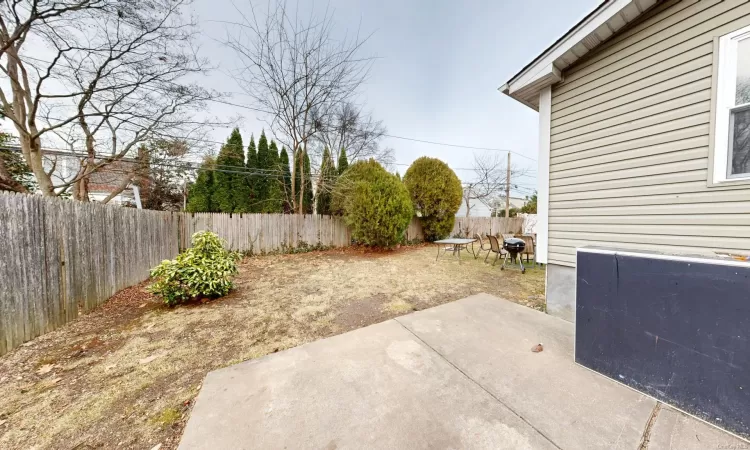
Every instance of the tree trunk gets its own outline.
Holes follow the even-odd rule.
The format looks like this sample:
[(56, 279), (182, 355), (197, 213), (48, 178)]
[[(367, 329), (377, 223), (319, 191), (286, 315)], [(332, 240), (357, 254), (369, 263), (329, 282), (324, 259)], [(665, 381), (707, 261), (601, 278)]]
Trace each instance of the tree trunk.
[(296, 165), (296, 160), (298, 152), (297, 149), (299, 144), (293, 141), (294, 148), (290, 150), (292, 154), (291, 161), (290, 175), (291, 181), (290, 186), (291, 192), (287, 193), (289, 201), (289, 212), (294, 213), (296, 209), (296, 202), (295, 202), (297, 170)]
[(43, 157), (41, 149), (40, 140), (38, 139), (31, 140), (26, 132), (16, 125), (16, 128), (19, 133), (22, 153), (26, 162), (34, 176), (40, 192), (46, 196), (52, 196), (56, 195), (54, 191), (51, 179), (44, 169), (43, 164)]
[(304, 197), (305, 183), (304, 160), (304, 154), (306, 150), (306, 143), (304, 143), (302, 149), (299, 153), (300, 184), (299, 191), (298, 214), (304, 214), (304, 203), (303, 205)]
[(467, 208), (465, 216), (467, 220), (466, 221), (465, 235), (468, 239), (470, 237), (469, 233), (470, 233), (469, 225), (470, 209), (471, 205), (470, 204), (470, 194), (465, 197), (466, 208)]
[(89, 202), (89, 189), (88, 187), (90, 174), (93, 173), (93, 165), (89, 164), (88, 159), (82, 162), (83, 166), (77, 177), (78, 179), (74, 182), (72, 195), (75, 200), (85, 202)]
[(54, 196), (55, 194), (50, 176), (44, 171), (41, 147), (41, 142), (38, 136), (32, 139), (38, 132), (35, 122), (34, 111), (28, 111), (33, 106), (29, 90), (24, 90), (19, 78), (18, 53), (15, 46), (11, 46), (6, 50), (8, 59), (7, 72), (13, 94), (13, 103), (12, 112), (14, 116), (14, 124), (18, 133), (22, 153), (26, 162), (35, 178), (41, 193), (46, 196)]

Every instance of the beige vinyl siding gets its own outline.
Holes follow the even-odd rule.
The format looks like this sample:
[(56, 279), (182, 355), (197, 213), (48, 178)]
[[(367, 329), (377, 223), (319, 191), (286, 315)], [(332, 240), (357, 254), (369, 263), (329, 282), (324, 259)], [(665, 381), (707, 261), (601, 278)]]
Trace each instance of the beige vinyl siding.
[(554, 86), (552, 92), (550, 155), (549, 263), (574, 266), (576, 248), (589, 245), (679, 253), (750, 252), (750, 187), (708, 187), (709, 135), (713, 65), (713, 38), (750, 25), (750, 2), (729, 0), (681, 0), (661, 3), (631, 27), (620, 33), (564, 72), (562, 81)]

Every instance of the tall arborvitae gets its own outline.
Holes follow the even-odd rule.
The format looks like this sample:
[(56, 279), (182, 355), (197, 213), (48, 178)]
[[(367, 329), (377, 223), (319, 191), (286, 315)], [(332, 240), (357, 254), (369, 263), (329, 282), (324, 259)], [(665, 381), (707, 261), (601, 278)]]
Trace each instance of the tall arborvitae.
[(282, 147), (279, 159), (279, 163), (283, 180), (283, 186), (282, 199), (283, 197), (282, 208), (284, 213), (292, 213), (292, 203), (290, 200), (292, 194), (291, 191), (291, 183), (292, 177), (289, 162), (289, 157), (286, 148)]
[(303, 206), (303, 214), (313, 214), (313, 193), (312, 184), (311, 169), (310, 160), (307, 152), (304, 153), (303, 172), (304, 179)]
[(244, 150), (239, 130), (235, 128), (220, 151), (216, 163), (217, 170), (214, 177), (215, 189), (213, 193), (212, 200), (216, 209), (221, 212), (246, 212), (247, 199), (250, 195), (250, 190), (246, 179)]
[(283, 185), (284, 181), (283, 174), (280, 164), (280, 159), (277, 146), (275, 141), (271, 141), (269, 148), (269, 158), (271, 162), (268, 180), (269, 185), (268, 189), (269, 199), (267, 212), (272, 213), (280, 213), (284, 212), (283, 205), (283, 201), (284, 197), (283, 192), (284, 187)]
[(323, 153), (316, 192), (316, 213), (323, 215), (331, 215), (331, 192), (335, 182), (336, 172), (329, 149), (326, 146)]
[(249, 188), (249, 196), (247, 206), (248, 212), (254, 213), (258, 212), (257, 191), (257, 158), (256, 145), (252, 134), (248, 147), (246, 164), (247, 174), (245, 178)]
[(343, 173), (348, 167), (349, 165), (345, 149), (342, 147), (339, 154), (337, 166), (338, 173), (339, 175)]
[(216, 160), (212, 157), (206, 157), (199, 170), (197, 179), (190, 187), (188, 194), (187, 211), (192, 212), (215, 212), (212, 201), (212, 197), (214, 189), (214, 171)]

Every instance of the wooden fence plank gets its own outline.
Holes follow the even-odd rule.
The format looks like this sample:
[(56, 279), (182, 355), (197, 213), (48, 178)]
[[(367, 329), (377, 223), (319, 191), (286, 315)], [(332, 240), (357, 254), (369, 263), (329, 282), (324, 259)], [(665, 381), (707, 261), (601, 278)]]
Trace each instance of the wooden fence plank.
[(180, 246), (179, 215), (165, 212), (143, 211), (118, 207), (2, 192), (0, 196), (0, 251), (0, 299), (0, 355), (37, 336), (55, 329), (76, 318), (80, 312), (87, 311), (102, 303), (118, 290), (139, 282), (147, 277), (149, 269), (161, 260), (174, 257)]
[[(14, 346), (11, 340), (11, 328), (13, 324), (11, 317), (12, 312), (10, 303), (13, 297), (11, 278), (12, 274), (11, 271), (14, 265), (11, 259), (13, 255), (5, 254), (0, 260), (0, 279), (5, 281), (0, 284), (0, 355), (5, 353)], [(11, 203), (14, 197), (10, 195), (0, 196), (0, 224), (7, 224), (4, 226), (0, 226), (0, 243), (7, 242), (12, 239), (11, 216), (12, 207)], [(10, 246), (5, 244), (6, 248)]]

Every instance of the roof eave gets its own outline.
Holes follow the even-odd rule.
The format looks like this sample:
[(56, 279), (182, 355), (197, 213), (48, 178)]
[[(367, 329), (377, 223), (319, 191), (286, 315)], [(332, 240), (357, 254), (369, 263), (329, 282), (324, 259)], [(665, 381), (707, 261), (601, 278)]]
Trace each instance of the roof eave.
[(509, 89), (509, 84), (506, 83), (498, 88), (498, 91), (510, 97), (523, 104), (536, 111), (538, 111), (539, 105), (530, 102), (521, 97), (510, 94)]
[(561, 72), (586, 54), (599, 46), (660, 1), (661, 0), (606, 0), (601, 4), (514, 76), (500, 88), (502, 92), (537, 111), (539, 92), (544, 88), (558, 82), (563, 78)]

